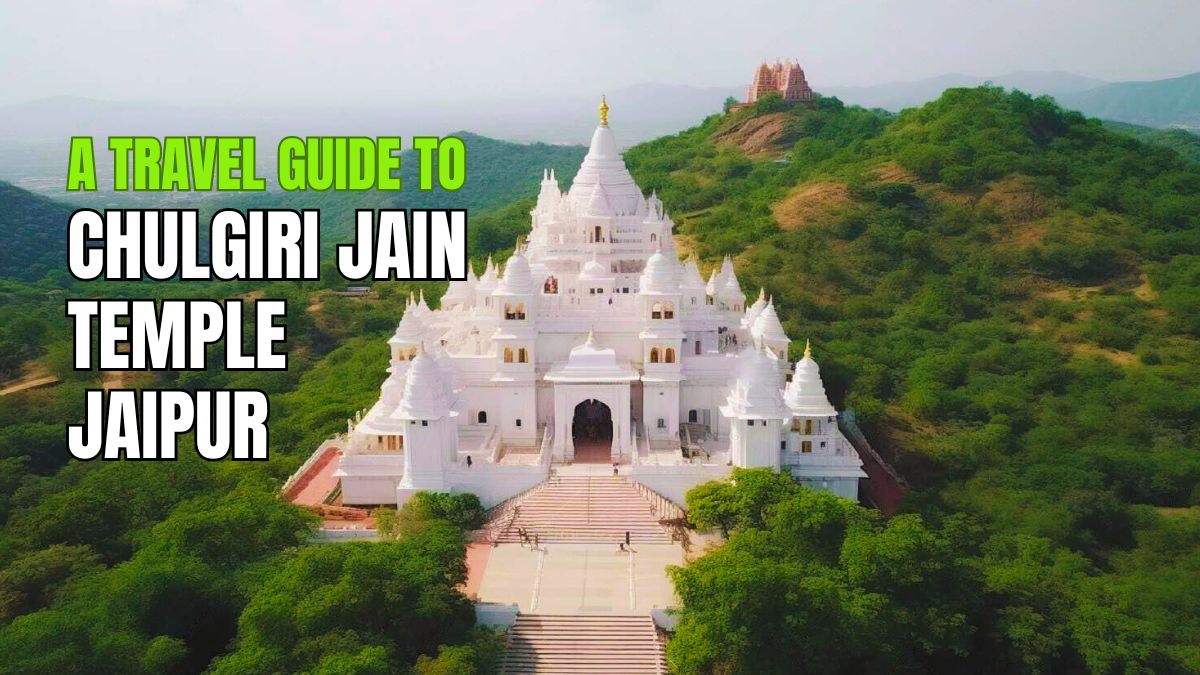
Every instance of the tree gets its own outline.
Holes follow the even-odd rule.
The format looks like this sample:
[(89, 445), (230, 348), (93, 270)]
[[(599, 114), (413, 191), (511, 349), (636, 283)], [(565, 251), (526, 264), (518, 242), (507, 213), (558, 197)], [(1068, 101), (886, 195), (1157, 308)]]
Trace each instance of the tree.
[(410, 666), (421, 654), (433, 654), (439, 644), (462, 642), (475, 620), (471, 602), (455, 588), (465, 581), (464, 549), (460, 531), (449, 523), (435, 522), (394, 542), (340, 544), (302, 548), (272, 575), (250, 601), (240, 619), (236, 649), (215, 663), (214, 673), (310, 670), (319, 665), (335, 673), (351, 658), (379, 665), (381, 652), (367, 648), (382, 648), (389, 672)]

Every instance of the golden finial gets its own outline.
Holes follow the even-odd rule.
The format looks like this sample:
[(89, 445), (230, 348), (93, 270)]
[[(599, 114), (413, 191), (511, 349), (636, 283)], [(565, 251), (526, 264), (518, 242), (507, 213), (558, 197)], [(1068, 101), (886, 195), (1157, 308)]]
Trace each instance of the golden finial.
[(598, 110), (599, 110), (600, 122), (601, 126), (608, 127), (608, 117), (609, 107), (606, 102), (606, 96), (602, 94), (602, 100)]
[(809, 339), (806, 339), (806, 344), (803, 356), (806, 358), (811, 358), (812, 354), (811, 349), (811, 343)]

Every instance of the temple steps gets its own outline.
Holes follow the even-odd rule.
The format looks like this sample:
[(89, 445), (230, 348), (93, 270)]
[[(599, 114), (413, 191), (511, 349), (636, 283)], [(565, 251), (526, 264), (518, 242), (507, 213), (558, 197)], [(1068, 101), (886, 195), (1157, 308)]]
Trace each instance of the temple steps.
[(624, 540), (627, 531), (633, 544), (671, 544), (672, 540), (669, 532), (660, 526), (651, 504), (626, 477), (606, 476), (562, 476), (551, 478), (519, 500), (517, 504), (506, 507), (510, 513), (500, 526), (504, 529), (494, 535), (497, 543), (521, 543), (520, 529), (537, 536), (539, 543), (610, 543), (615, 546)]
[(566, 615), (520, 614), (509, 631), (501, 669), (503, 675), (534, 673), (559, 674), (638, 674), (659, 675), (667, 673), (664, 648), (652, 619), (646, 615)]

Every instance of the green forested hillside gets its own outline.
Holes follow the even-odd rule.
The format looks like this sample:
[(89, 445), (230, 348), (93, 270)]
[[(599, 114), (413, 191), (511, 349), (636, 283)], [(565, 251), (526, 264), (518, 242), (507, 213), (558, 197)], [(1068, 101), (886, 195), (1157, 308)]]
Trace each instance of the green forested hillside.
[[(352, 237), (355, 209), (371, 208), (465, 208), (470, 210), (472, 218), (518, 199), (534, 191), (544, 169), (554, 168), (561, 184), (568, 185), (586, 151), (586, 147), (577, 145), (519, 144), (489, 138), (466, 132), (456, 132), (466, 145), (468, 173), (465, 185), (459, 191), (447, 192), (439, 188), (428, 192), (419, 192), (417, 178), (418, 164), (412, 151), (402, 153), (401, 175), (403, 188), (400, 192), (340, 192), (286, 193), (270, 192), (256, 195), (218, 196), (204, 198), (206, 210), (229, 207), (232, 202), (237, 208), (260, 208), (277, 207), (321, 209), (323, 245), (328, 249)], [(482, 230), (473, 219), (470, 226), (472, 253), (485, 252), (475, 241), (492, 241), (485, 223)]]
[[(950, 91), (937, 101), (894, 117), (822, 99), (814, 110), (787, 108), (772, 100), (629, 150), (628, 165), (645, 190), (657, 189), (678, 225), (681, 242), (710, 264), (734, 254), (744, 288), (766, 285), (797, 344), (810, 337), (835, 404), (855, 408), (874, 442), (914, 484), (902, 514), (892, 519), (758, 472), (692, 493), (689, 504), (696, 523), (730, 531), (729, 544), (674, 574), (685, 608), (669, 653), (679, 672), (1200, 672), (1200, 300), (1200, 171), (1169, 149), (1152, 146), (1022, 94), (984, 88)], [(337, 297), (322, 283), (220, 284), (82, 284), (58, 274), (33, 283), (13, 279), (0, 283), (0, 341), (6, 378), (30, 364), (63, 378), (59, 385), (3, 396), (0, 410), (0, 664), (15, 672), (488, 672), (495, 640), (469, 631), (464, 604), (452, 589), (462, 576), (460, 524), (436, 522), (405, 541), (343, 549), (303, 547), (311, 519), (277, 499), (277, 486), (322, 439), (343, 429), (347, 415), (373, 401), (384, 374), (385, 341), (413, 284), (379, 283), (372, 298)], [(207, 372), (120, 374), (120, 380), (72, 371), (62, 297), (287, 297), (289, 373)], [(106, 383), (129, 387), (260, 388), (272, 395), (271, 463), (207, 463), (185, 447), (177, 463), (68, 462), (61, 426), (81, 416), (83, 390)], [(480, 207), (528, 198), (472, 216), (472, 253), (503, 250), (528, 227), (529, 200), (544, 160), (528, 156)], [(313, 195), (328, 222), (370, 199)], [(546, 148), (564, 186), (582, 148)], [(45, 203), (35, 233), (62, 226), (67, 212)], [(404, 191), (402, 206), (437, 205), (435, 197)], [(29, 245), (0, 252), (10, 262), (38, 253)], [(381, 588), (396, 589), (405, 602), (380, 601)]]
[[(945, 536), (951, 514), (966, 514), (973, 537), (913, 549), (916, 555), (962, 557), (972, 591), (965, 598), (900, 597), (894, 600), (959, 627), (880, 663), (892, 668), (960, 665), (986, 669), (1054, 671), (1081, 667), (1097, 672), (1200, 672), (1200, 587), (1188, 580), (1200, 569), (1200, 302), (1200, 170), (1170, 150), (1142, 144), (1044, 100), (990, 88), (948, 90), (939, 100), (890, 118), (823, 99), (815, 110), (785, 109), (770, 102), (634, 148), (626, 156), (635, 178), (664, 197), (690, 247), (707, 260), (734, 253), (744, 288), (768, 288), (793, 339), (810, 337), (835, 403), (856, 409), (872, 437), (915, 486), (905, 508), (934, 530), (902, 545)], [(756, 587), (755, 572), (715, 569), (691, 590), (699, 598)], [(705, 605), (685, 622), (682, 645), (731, 617)], [(746, 613), (768, 612), (772, 623), (795, 625), (812, 605), (762, 606), (747, 598)], [(780, 565), (820, 565), (779, 540)], [(755, 670), (714, 653), (696, 668)], [(752, 637), (740, 654), (765, 653), (771, 648)], [(758, 537), (786, 536), (760, 524)], [(917, 566), (894, 550), (894, 564)], [(891, 564), (885, 549), (870, 565)], [(762, 128), (774, 129), (774, 142), (763, 142)]]
[(0, 277), (14, 277), (29, 280), (41, 278), (49, 269), (65, 267), (66, 225), (72, 210), (69, 206), (31, 193), (4, 182), (0, 181), (0, 239), (6, 243), (0, 253)]
[[(468, 150), (468, 174), (465, 186), (456, 192), (418, 190), (416, 154), (409, 150), (401, 155), (402, 192), (365, 192), (261, 193), (169, 195), (169, 203), (159, 193), (131, 193), (121, 207), (200, 208), (204, 218), (221, 208), (316, 208), (322, 210), (322, 240), (326, 250), (352, 237), (354, 210), (368, 208), (468, 208), (473, 218), (534, 192), (543, 169), (554, 168), (561, 184), (568, 185), (586, 150), (585, 146), (512, 143), (458, 131)], [(42, 197), (0, 181), (0, 236), (7, 245), (0, 250), (0, 276), (36, 280), (54, 268), (66, 268), (66, 227), (72, 208), (66, 204)], [(470, 225), (472, 253), (487, 252), (477, 242), (493, 242), (496, 238), (486, 222)], [(63, 202), (69, 202), (79, 195), (64, 193)]]
[[(372, 403), (385, 372), (387, 335), (394, 329), (408, 293), (420, 284), (376, 283), (371, 298), (347, 298), (328, 293), (340, 280), (332, 272), (319, 283), (83, 283), (65, 275), (65, 230), (71, 208), (0, 184), (0, 234), (11, 244), (0, 251), (7, 279), (0, 279), (0, 381), (7, 385), (45, 376), (60, 377), (58, 384), (5, 395), (0, 400), (0, 673), (197, 673), (212, 668), (220, 672), (341, 672), (492, 673), (497, 645), (492, 633), (471, 631), (471, 604), (455, 589), (464, 577), (462, 526), (434, 524), (397, 542), (324, 548), (299, 546), (311, 536), (312, 518), (278, 498), (279, 485), (323, 439), (344, 430), (347, 415)], [(288, 372), (225, 372), (214, 348), (209, 371), (107, 374), (71, 369), (71, 329), (63, 313), (63, 297), (287, 298)], [(271, 462), (209, 463), (197, 458), (190, 438), (182, 439), (178, 462), (69, 462), (63, 426), (82, 420), (84, 390), (100, 387), (256, 388), (271, 395)], [(406, 191), (398, 194), (224, 195), (194, 202), (205, 212), (219, 205), (321, 207), (327, 246), (350, 233), (354, 208), (463, 206), (472, 210), (471, 250), (511, 247), (513, 237), (479, 212), (534, 190), (544, 165), (569, 179), (584, 148), (512, 144), (467, 135), (470, 166), (467, 187), (454, 194), (417, 192), (414, 164), (405, 166)], [(437, 283), (426, 285), (432, 299), (440, 295)]]
[(1195, 163), (1200, 164), (1200, 133), (1182, 129), (1160, 129), (1106, 120), (1104, 123), (1107, 128), (1132, 136), (1145, 143), (1171, 148), (1183, 157)]

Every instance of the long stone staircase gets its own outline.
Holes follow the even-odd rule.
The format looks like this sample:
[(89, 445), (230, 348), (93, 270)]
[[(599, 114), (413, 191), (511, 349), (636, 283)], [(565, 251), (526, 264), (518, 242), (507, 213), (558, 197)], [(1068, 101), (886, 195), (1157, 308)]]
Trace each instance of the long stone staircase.
[(498, 543), (521, 543), (520, 530), (537, 536), (540, 543), (610, 543), (616, 546), (629, 531), (632, 544), (672, 544), (671, 534), (659, 524), (658, 508), (627, 477), (603, 475), (553, 476), (511, 504), (504, 505), (504, 513), (489, 524), (491, 540)]
[[(541, 551), (558, 544), (606, 544), (615, 548), (629, 534), (633, 552), (641, 545), (678, 543), (664, 524), (680, 520), (683, 512), (668, 500), (624, 476), (593, 474), (589, 475), (556, 475), (490, 510), (486, 526), (477, 535), (477, 540), (498, 544), (522, 543), (520, 531), (537, 536)], [(509, 631), (501, 672), (506, 675), (522, 673), (552, 673), (576, 675), (605, 674), (666, 674), (665, 648), (652, 618), (648, 615), (586, 613), (581, 615), (520, 613)]]
[(652, 619), (646, 615), (584, 615), (580, 616), (535, 614), (521, 614), (510, 630), (501, 669), (503, 675), (535, 673), (582, 675), (587, 674), (646, 674), (661, 675), (667, 672), (663, 647)]

